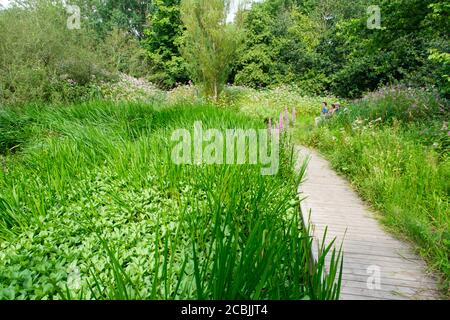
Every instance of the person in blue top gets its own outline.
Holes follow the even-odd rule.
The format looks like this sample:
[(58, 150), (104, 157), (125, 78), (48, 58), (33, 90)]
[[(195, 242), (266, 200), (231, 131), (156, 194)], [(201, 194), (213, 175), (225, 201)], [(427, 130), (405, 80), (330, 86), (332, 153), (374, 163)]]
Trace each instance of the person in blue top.
[(322, 108), (320, 117), (316, 117), (315, 119), (315, 123), (317, 127), (325, 118), (329, 116), (330, 112), (329, 114), (328, 104), (327, 102), (323, 102), (322, 104)]
[(328, 104), (327, 102), (323, 102), (323, 105), (321, 113), (322, 116), (327, 115), (329, 113)]

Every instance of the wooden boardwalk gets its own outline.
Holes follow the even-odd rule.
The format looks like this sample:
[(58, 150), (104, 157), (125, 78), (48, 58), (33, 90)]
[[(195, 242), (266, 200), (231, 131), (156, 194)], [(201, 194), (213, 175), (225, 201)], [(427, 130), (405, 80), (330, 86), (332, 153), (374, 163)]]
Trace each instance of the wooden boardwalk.
[(396, 239), (384, 231), (374, 215), (351, 188), (347, 181), (336, 174), (331, 168), (328, 162), (314, 151), (301, 147), (297, 148), (299, 166), (306, 158), (310, 159), (306, 175), (306, 180), (300, 185), (299, 190), (300, 197), (305, 199), (302, 203), (302, 213), (306, 223), (311, 223), (316, 242), (314, 255), (317, 255), (317, 241), (322, 239), (327, 226), (327, 242), (336, 238), (337, 250), (343, 242), (344, 263), (341, 299), (346, 300), (365, 300), (380, 299), (384, 300), (439, 299), (435, 280), (425, 272), (425, 264), (420, 257), (413, 253), (409, 245)]

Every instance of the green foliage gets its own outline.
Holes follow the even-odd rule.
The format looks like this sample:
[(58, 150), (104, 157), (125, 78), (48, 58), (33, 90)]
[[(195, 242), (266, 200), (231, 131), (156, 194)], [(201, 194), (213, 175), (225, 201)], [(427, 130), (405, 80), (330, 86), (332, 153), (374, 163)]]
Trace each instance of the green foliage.
[[(190, 166), (173, 164), (170, 156), (173, 143), (169, 140), (174, 129), (185, 128), (192, 131), (194, 121), (202, 119), (204, 127), (222, 130), (230, 128), (265, 128), (263, 123), (234, 112), (206, 105), (169, 108), (164, 105), (98, 103), (59, 107), (29, 106), (2, 114), (2, 120), (19, 125), (19, 119), (34, 119), (19, 126), (24, 132), (34, 132), (18, 154), (5, 156), (0, 172), (0, 299), (300, 299), (336, 299), (339, 295), (339, 256), (332, 260), (330, 275), (324, 274), (324, 258), (316, 267), (310, 268), (312, 239), (300, 221), (297, 185), (298, 178), (293, 174), (290, 149), (283, 149), (280, 175), (262, 177), (259, 166), (243, 165)], [(330, 253), (330, 248), (323, 248), (323, 255)]]
[(183, 41), (182, 52), (183, 56), (187, 62), (189, 71), (193, 78), (202, 88), (203, 94), (217, 100), (230, 73), (236, 53), (236, 48), (240, 42), (242, 36), (239, 20), (229, 25), (226, 21), (227, 14), (225, 9), (228, 5), (228, 1), (220, 0), (182, 0), (182, 20), (186, 28), (183, 34)]
[(153, 4), (149, 20), (149, 26), (145, 31), (145, 35), (144, 46), (147, 50), (151, 66), (151, 74), (149, 80), (154, 83), (163, 88), (172, 88), (178, 83), (187, 83), (188, 77), (185, 60), (181, 57), (180, 48), (183, 29), (180, 14), (180, 0), (156, 0)]
[(62, 6), (43, 0), (39, 1), (27, 2), (33, 9), (22, 7), (14, 7), (7, 10), (0, 11), (0, 29), (13, 31), (0, 33), (0, 104), (21, 104), (33, 101), (70, 101), (95, 94), (95, 89), (93, 85), (97, 80), (108, 76), (108, 68), (96, 52), (92, 38), (86, 30), (69, 30), (66, 26), (67, 17)]
[(103, 42), (101, 42), (101, 47), (100, 49), (102, 54), (105, 58), (108, 65), (113, 68), (113, 69), (131, 76), (138, 77), (143, 77), (149, 73), (149, 66), (146, 57), (146, 52), (140, 45), (139, 41), (124, 30), (113, 28), (113, 30), (108, 34)]
[(269, 14), (265, 14), (260, 5), (255, 5), (248, 15), (246, 15), (244, 22), (245, 31), (246, 33), (244, 43), (238, 54), (239, 59), (235, 77), (236, 84), (249, 86), (257, 88), (266, 86), (271, 83), (272, 79), (273, 59), (276, 53), (272, 51), (271, 44), (273, 37), (268, 29), (272, 20)]
[(4, 109), (0, 109), (0, 154), (6, 154), (13, 153), (19, 150), (20, 146), (27, 141), (30, 137), (31, 133), (24, 130), (28, 125), (31, 119), (25, 117), (16, 117), (14, 113), (11, 112), (11, 110)]
[(429, 54), (428, 59), (434, 64), (438, 66), (435, 71), (434, 78), (438, 87), (443, 95), (447, 97), (450, 95), (450, 53), (441, 51), (435, 48), (429, 49)]
[(238, 54), (239, 59), (234, 71), (236, 84), (258, 88), (287, 83), (308, 87), (311, 93), (323, 90), (321, 83), (322, 79), (320, 72), (315, 72), (313, 68), (317, 62), (317, 56), (314, 51), (319, 44), (318, 25), (310, 18), (301, 12), (299, 8), (288, 6), (280, 1), (267, 1), (260, 4), (255, 4), (251, 11), (246, 14), (244, 22), (245, 30), (245, 41)]
[(334, 76), (339, 67), (339, 44), (333, 40), (336, 22), (361, 14), (363, 6), (366, 1), (353, 1), (350, 7), (346, 1), (312, 1), (308, 2), (269, 0), (259, 4), (255, 4), (245, 17), (245, 41), (240, 50), (238, 63), (234, 71), (235, 83), (256, 88), (286, 84), (298, 86), (305, 93), (323, 95), (330, 91)]
[(334, 119), (337, 120), (353, 121), (358, 118), (362, 118), (369, 121), (373, 121), (378, 119), (381, 123), (390, 125), (397, 121), (404, 123), (417, 123), (435, 120), (446, 120), (450, 115), (450, 111), (448, 107), (448, 101), (439, 97), (436, 92), (419, 89), (413, 89), (400, 86), (381, 88), (375, 92), (367, 94), (364, 98), (356, 101), (350, 113)]
[(298, 1), (267, 0), (259, 4), (254, 4), (245, 17), (245, 35), (244, 44), (239, 51), (239, 60), (233, 71), (234, 83), (256, 88), (286, 84), (295, 84), (310, 94), (322, 94), (329, 92), (344, 97), (360, 97), (363, 93), (374, 90), (385, 84), (401, 83), (416, 87), (437, 87), (441, 94), (448, 97), (449, 77), (449, 66), (447, 56), (449, 52), (448, 25), (449, 2), (433, 0), (409, 0), (381, 1), (381, 29), (369, 29), (367, 23), (369, 16), (366, 12), (367, 6), (375, 4), (367, 0), (353, 1), (334, 1), (330, 0)]
[(147, 18), (153, 2), (152, 0), (129, 0), (125, 1), (121, 0), (72, 0), (69, 4), (75, 4), (80, 7), (83, 18), (83, 24), (87, 24), (89, 29), (93, 29), (100, 38), (106, 37), (109, 33), (115, 29), (120, 29), (125, 30), (130, 34), (141, 40), (144, 36), (144, 30), (147, 22)]
[(290, 111), (296, 109), (298, 121), (302, 121), (302, 117), (309, 119), (313, 116), (317, 115), (317, 112), (320, 112), (322, 101), (333, 101), (336, 99), (332, 97), (312, 97), (303, 95), (301, 89), (294, 87), (281, 87), (274, 89), (257, 90), (245, 88), (228, 88), (228, 90), (239, 90), (240, 93), (233, 103), (243, 112), (264, 120), (268, 118), (277, 119), (280, 113), (285, 111), (286, 107)]
[(333, 79), (332, 89), (339, 95), (353, 97), (361, 96), (363, 92), (373, 90), (384, 84), (399, 82), (417, 86), (437, 86), (445, 96), (448, 92), (448, 82), (446, 75), (449, 71), (448, 64), (443, 63), (433, 55), (428, 59), (430, 50), (437, 47), (442, 52), (448, 52), (448, 35), (444, 28), (449, 25), (442, 22), (444, 16), (448, 14), (448, 6), (440, 5), (440, 1), (430, 0), (397, 0), (393, 1), (387, 0), (380, 3), (382, 20), (380, 29), (369, 30), (366, 25), (367, 15), (337, 24), (336, 41), (343, 44), (340, 56), (344, 59)]

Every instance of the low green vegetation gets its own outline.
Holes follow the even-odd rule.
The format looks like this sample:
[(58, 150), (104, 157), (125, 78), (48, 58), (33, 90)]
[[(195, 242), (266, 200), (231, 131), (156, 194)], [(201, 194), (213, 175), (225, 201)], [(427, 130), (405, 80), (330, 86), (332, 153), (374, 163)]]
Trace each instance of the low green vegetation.
[(169, 108), (163, 105), (133, 104), (115, 104), (99, 102), (66, 107), (34, 105), (19, 109), (2, 109), (0, 114), (2, 150), (0, 180), (0, 299), (283, 299), (336, 299), (339, 293), (337, 255), (328, 276), (324, 275), (323, 260), (312, 269), (310, 252), (312, 241), (300, 218), (296, 188), (300, 178), (293, 172), (288, 141), (284, 142), (280, 170), (277, 176), (261, 176), (260, 166), (248, 165), (175, 165), (170, 158), (174, 144), (170, 139), (173, 129), (185, 128), (192, 131), (194, 121), (202, 120), (204, 128), (265, 128), (265, 123), (209, 105), (181, 105)]

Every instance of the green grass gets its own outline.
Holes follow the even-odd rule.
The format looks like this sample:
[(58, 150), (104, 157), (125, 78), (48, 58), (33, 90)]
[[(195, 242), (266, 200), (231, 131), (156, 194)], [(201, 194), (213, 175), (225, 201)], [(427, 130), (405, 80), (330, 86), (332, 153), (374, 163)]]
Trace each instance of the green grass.
[[(169, 139), (173, 130), (179, 128), (192, 128), (195, 121), (202, 120), (205, 128), (261, 128), (265, 125), (259, 120), (208, 105), (167, 107), (160, 105), (95, 103), (64, 107), (30, 106), (20, 109), (0, 109), (1, 144), (0, 202), (0, 299), (337, 299), (339, 294), (339, 271), (341, 256), (335, 253), (330, 273), (326, 275), (323, 269), (323, 259), (311, 269), (311, 239), (300, 218), (296, 187), (301, 177), (293, 172), (288, 141), (284, 145), (280, 173), (275, 176), (261, 176), (260, 167), (251, 165), (178, 166), (172, 163), (170, 155), (173, 144)], [(323, 249), (323, 255), (332, 254), (329, 247)]]
[(320, 110), (320, 106), (323, 101), (327, 101), (331, 103), (337, 101), (336, 97), (303, 96), (294, 88), (286, 87), (282, 87), (274, 89), (262, 89), (258, 90), (254, 89), (239, 87), (227, 87), (219, 103), (223, 103), (227, 107), (232, 106), (244, 113), (261, 119), (270, 118), (277, 121), (281, 112), (284, 112), (287, 107), (290, 112), (296, 108), (299, 122), (317, 114), (317, 110)]
[[(314, 126), (314, 117), (299, 123), (296, 129), (297, 141), (318, 149), (329, 159), (334, 169), (347, 177), (365, 200), (381, 213), (382, 220), (391, 231), (415, 244), (418, 251), (428, 262), (431, 269), (441, 276), (441, 286), (444, 294), (449, 294), (450, 282), (450, 219), (449, 198), (450, 184), (449, 133), (445, 123), (449, 118), (448, 102), (442, 100), (430, 93), (421, 91), (406, 91), (396, 88), (391, 88), (370, 95), (363, 100), (355, 101), (347, 105), (349, 110), (327, 120), (318, 127)], [(317, 105), (317, 116), (321, 110)]]

